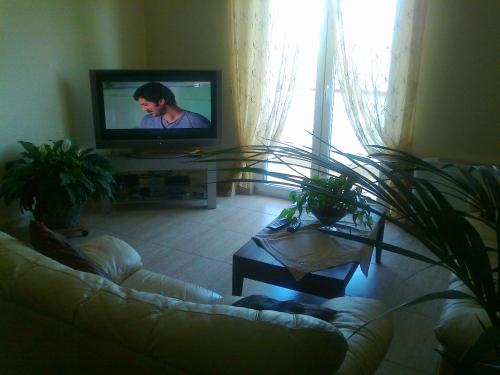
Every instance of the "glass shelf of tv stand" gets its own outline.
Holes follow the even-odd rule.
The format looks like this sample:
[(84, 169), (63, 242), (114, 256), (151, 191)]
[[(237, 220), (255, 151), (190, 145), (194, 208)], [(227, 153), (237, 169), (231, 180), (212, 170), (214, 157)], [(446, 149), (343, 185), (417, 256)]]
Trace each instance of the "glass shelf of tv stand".
[[(216, 162), (193, 162), (193, 158), (188, 157), (158, 158), (136, 158), (132, 156), (125, 156), (119, 155), (110, 157), (115, 172), (120, 173), (147, 171), (185, 170), (202, 170), (206, 171), (206, 181), (204, 188), (206, 195), (207, 208), (212, 209), (216, 208)], [(163, 201), (163, 199), (158, 199), (158, 201)]]

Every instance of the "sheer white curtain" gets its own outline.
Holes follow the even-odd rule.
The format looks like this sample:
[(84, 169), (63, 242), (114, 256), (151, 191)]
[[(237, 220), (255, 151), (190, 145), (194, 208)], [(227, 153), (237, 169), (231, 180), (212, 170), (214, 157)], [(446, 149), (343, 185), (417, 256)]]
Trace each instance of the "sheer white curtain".
[[(374, 144), (383, 145), (406, 151), (411, 151), (417, 86), (421, 54), (421, 45), (426, 6), (426, 0), (399, 0), (395, 6), (394, 27), (391, 39), (384, 42), (383, 34), (378, 38), (372, 38), (389, 25), (380, 24), (381, 20), (376, 14), (382, 1), (364, 0), (332, 0), (331, 16), (335, 30), (335, 50), (334, 54), (335, 76), (339, 84), (349, 119), (358, 139), (369, 152), (367, 145)], [(368, 14), (363, 28), (359, 28), (359, 18)]]
[[(426, 0), (325, 0), (329, 10), (325, 49), (330, 50), (330, 44), (334, 45), (332, 56), (333, 64), (318, 60), (317, 66), (334, 66), (333, 78), (338, 82), (349, 120), (360, 143), (366, 148), (370, 144), (379, 144), (407, 151), (411, 149), (422, 34), (426, 5)], [(283, 131), (288, 111), (294, 95), (299, 58), (304, 49), (304, 17), (307, 11), (307, 3), (301, 0), (230, 0), (230, 17), (232, 22), (231, 69), (230, 77), (240, 145), (268, 143), (278, 139)], [(239, 183), (240, 192), (251, 192), (251, 184)], [(321, 126), (335, 128), (335, 124), (325, 118)], [(333, 36), (328, 36), (333, 26)]]
[[(278, 138), (283, 126), (293, 93), (299, 49), (300, 29), (301, 1), (297, 0), (282, 1), (264, 0), (231, 0), (233, 41), (231, 53), (232, 63), (232, 85), (236, 102), (239, 139), (242, 144), (250, 144), (260, 141), (265, 142), (269, 139), (274, 139)], [(280, 7), (286, 7), (295, 10), (287, 13), (287, 17), (280, 17)]]
[[(299, 49), (297, 41), (300, 37), (300, 26), (301, 1), (243, 0), (231, 0), (232, 36), (231, 57), (232, 61), (231, 84), (234, 99), (239, 142), (242, 146), (260, 143), (268, 143), (280, 137), (293, 94)], [(240, 192), (251, 193), (251, 184), (239, 183)], [(295, 10), (287, 13), (287, 17), (280, 17), (279, 8), (285, 6)]]

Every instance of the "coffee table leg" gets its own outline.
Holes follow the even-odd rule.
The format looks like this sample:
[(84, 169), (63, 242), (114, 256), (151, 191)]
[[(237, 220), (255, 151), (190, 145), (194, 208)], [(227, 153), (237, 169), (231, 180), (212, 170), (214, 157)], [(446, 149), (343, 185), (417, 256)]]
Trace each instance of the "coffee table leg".
[(242, 294), (242, 290), (243, 286), (244, 278), (241, 274), (239, 268), (237, 264), (237, 260), (233, 257), (233, 264), (232, 285), (232, 295), (235, 296), (241, 296)]
[(385, 219), (386, 218), (382, 217), (376, 239), (377, 242), (376, 247), (376, 263), (379, 264), (381, 263), (382, 246), (381, 245), (383, 241), (383, 237), (385, 228)]

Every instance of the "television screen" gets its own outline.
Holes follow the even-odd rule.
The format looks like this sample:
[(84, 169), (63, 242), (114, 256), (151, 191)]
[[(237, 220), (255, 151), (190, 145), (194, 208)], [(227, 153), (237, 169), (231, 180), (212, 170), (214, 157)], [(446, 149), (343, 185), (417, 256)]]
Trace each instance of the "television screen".
[(100, 148), (128, 147), (135, 148), (145, 148), (153, 146), (184, 147), (217, 144), (221, 136), (220, 110), (221, 106), (220, 93), (221, 75), (219, 71), (136, 71), (114, 70), (94, 70), (90, 72), (92, 89), (96, 146)]

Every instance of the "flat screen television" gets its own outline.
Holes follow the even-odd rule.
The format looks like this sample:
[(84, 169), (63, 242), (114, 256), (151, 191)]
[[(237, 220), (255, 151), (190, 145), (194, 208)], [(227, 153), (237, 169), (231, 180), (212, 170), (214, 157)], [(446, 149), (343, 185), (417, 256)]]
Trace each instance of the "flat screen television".
[[(222, 106), (221, 93), (221, 72), (213, 70), (90, 70), (90, 76), (96, 148), (130, 148), (136, 150), (186, 149), (219, 144), (222, 136), (221, 111)], [(160, 87), (162, 99), (158, 100), (158, 87)]]

